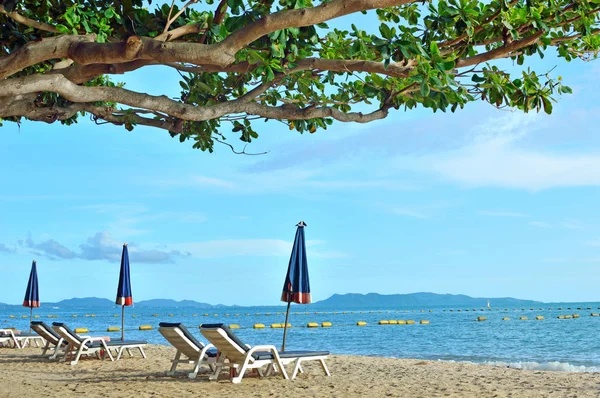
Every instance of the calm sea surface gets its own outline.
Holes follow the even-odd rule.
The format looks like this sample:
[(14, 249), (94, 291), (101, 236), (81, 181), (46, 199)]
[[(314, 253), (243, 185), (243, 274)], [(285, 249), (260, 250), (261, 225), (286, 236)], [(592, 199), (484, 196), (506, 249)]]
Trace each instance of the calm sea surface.
[[(292, 305), (290, 322), (293, 326), (288, 333), (287, 349), (328, 350), (333, 353), (455, 361), (466, 361), (501, 366), (572, 371), (600, 371), (600, 317), (592, 317), (590, 313), (600, 313), (600, 303), (554, 303), (525, 308), (500, 308), (488, 309), (427, 307), (406, 309), (375, 308), (367, 310), (363, 309), (341, 308), (335, 311), (308, 305)], [(182, 322), (203, 342), (198, 326), (203, 323), (239, 324), (241, 328), (235, 332), (248, 344), (281, 344), (283, 329), (270, 329), (271, 323), (284, 323), (285, 307), (243, 307), (222, 309), (178, 308), (157, 308), (127, 307), (125, 311), (125, 335), (127, 339), (141, 339), (158, 344), (168, 344), (156, 330), (160, 321)], [(117, 338), (121, 333), (106, 333), (108, 326), (120, 326), (121, 307), (58, 308), (48, 306), (33, 310), (35, 315), (50, 325), (52, 321), (66, 322), (71, 328), (88, 327), (90, 335), (107, 335)], [(0, 307), (0, 327), (28, 328), (29, 309), (17, 306)], [(410, 320), (416, 321), (415, 325), (378, 325), (380, 320)], [(332, 322), (332, 328), (306, 328), (308, 322)], [(579, 314), (579, 319), (558, 319), (558, 315)], [(153, 331), (138, 331), (139, 325), (152, 325)], [(266, 329), (254, 329), (253, 324), (263, 323)], [(356, 326), (357, 321), (367, 321), (367, 326)], [(484, 315), (488, 320), (480, 322), (475, 320)], [(419, 320), (428, 320), (431, 324), (419, 324)], [(545, 320), (534, 320), (536, 316), (543, 316)], [(503, 321), (502, 317), (510, 317), (509, 321)], [(529, 320), (518, 320), (524, 316)]]

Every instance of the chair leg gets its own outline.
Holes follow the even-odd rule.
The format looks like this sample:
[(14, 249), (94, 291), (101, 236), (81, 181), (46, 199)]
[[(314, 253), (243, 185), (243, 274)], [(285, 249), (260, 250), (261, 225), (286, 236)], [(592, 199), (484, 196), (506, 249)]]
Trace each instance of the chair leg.
[(324, 371), (327, 376), (331, 376), (331, 375), (326, 364), (324, 359), (320, 359), (320, 362), (322, 367)]
[(144, 360), (145, 359), (147, 358), (147, 357), (144, 351), (142, 346), (139, 346), (138, 348)]
[(197, 360), (195, 361), (194, 362), (194, 368), (192, 372), (188, 374), (188, 377), (191, 379), (195, 379), (203, 362), (203, 358), (199, 356)]
[(173, 376), (178, 365), (181, 354), (181, 351), (178, 350), (172, 362), (172, 365), (170, 369), (167, 373), (168, 376)]
[(302, 372), (301, 363), (301, 359), (298, 359), (295, 363), (293, 371), (291, 378), (293, 381), (297, 375), (297, 374), (299, 371)]

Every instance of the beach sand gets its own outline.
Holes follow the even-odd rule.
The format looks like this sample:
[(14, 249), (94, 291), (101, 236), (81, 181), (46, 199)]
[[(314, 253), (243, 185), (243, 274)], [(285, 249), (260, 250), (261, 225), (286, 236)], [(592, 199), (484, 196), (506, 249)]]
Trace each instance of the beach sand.
[(233, 385), (225, 379), (210, 383), (206, 373), (193, 380), (186, 378), (191, 366), (181, 365), (175, 378), (164, 376), (176, 351), (171, 347), (153, 345), (146, 348), (148, 359), (126, 357), (119, 361), (84, 359), (74, 366), (50, 361), (39, 356), (40, 348), (12, 349), (0, 347), (0, 397), (50, 396), (131, 397), (183, 397), (201, 395), (211, 397), (387, 397), (600, 397), (600, 374), (532, 371), (459, 363), (402, 359), (333, 355), (328, 361), (332, 377), (325, 376), (317, 362), (304, 364), (305, 372), (291, 382), (276, 376), (244, 378), (241, 384)]

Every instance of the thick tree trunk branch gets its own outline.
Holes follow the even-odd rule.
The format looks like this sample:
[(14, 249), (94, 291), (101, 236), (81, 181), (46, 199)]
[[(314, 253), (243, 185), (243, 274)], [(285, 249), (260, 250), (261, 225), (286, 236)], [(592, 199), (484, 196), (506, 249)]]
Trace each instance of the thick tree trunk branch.
[[(251, 102), (236, 100), (206, 107), (197, 107), (172, 100), (164, 96), (154, 96), (138, 93), (118, 87), (93, 87), (79, 86), (58, 74), (43, 76), (30, 76), (0, 81), (0, 103), (12, 96), (43, 91), (56, 92), (69, 101), (76, 103), (87, 103), (111, 101), (138, 108), (146, 109), (163, 113), (179, 119), (194, 121), (203, 121), (218, 118), (229, 114), (246, 113), (272, 119), (301, 120), (315, 118), (330, 117), (343, 122), (357, 122), (364, 123), (383, 118), (387, 116), (387, 109), (381, 109), (369, 114), (355, 113), (345, 113), (333, 108), (324, 107), (320, 108), (310, 107), (300, 109), (288, 106), (272, 107)], [(0, 118), (8, 116), (0, 113)], [(15, 116), (14, 111), (9, 116)], [(23, 116), (29, 116), (26, 112)]]
[(6, 56), (0, 58), (0, 80), (10, 76), (22, 70), (27, 67), (52, 59), (68, 58), (69, 49), (74, 45), (80, 43), (86, 43), (91, 44), (96, 39), (96, 35), (90, 35), (80, 36), (64, 35), (42, 39), (41, 41), (27, 43), (18, 50)]

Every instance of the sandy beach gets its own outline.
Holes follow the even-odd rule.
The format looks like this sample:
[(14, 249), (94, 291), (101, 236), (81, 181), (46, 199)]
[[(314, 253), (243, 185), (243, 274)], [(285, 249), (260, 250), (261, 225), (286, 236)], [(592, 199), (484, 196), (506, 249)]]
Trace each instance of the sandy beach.
[(175, 352), (171, 347), (152, 345), (147, 347), (148, 359), (144, 360), (139, 357), (125, 358), (116, 362), (105, 360), (85, 359), (75, 366), (49, 361), (39, 356), (40, 348), (28, 348), (21, 350), (0, 348), (0, 366), (2, 373), (0, 380), (0, 397), (49, 396), (88, 396), (107, 397), (190, 396), (200, 394), (212, 397), (224, 396), (233, 397), (318, 397), (322, 396), (345, 397), (369, 396), (374, 397), (454, 397), (598, 397), (600, 393), (600, 374), (589, 373), (545, 372), (492, 367), (491, 366), (418, 360), (334, 355), (327, 361), (333, 376), (325, 377), (317, 363), (305, 365), (305, 373), (290, 382), (274, 376), (264, 378), (246, 377), (240, 385), (232, 385), (224, 378), (217, 382), (208, 382), (206, 373), (193, 380), (188, 379), (185, 365), (175, 377), (166, 377), (165, 373)]

